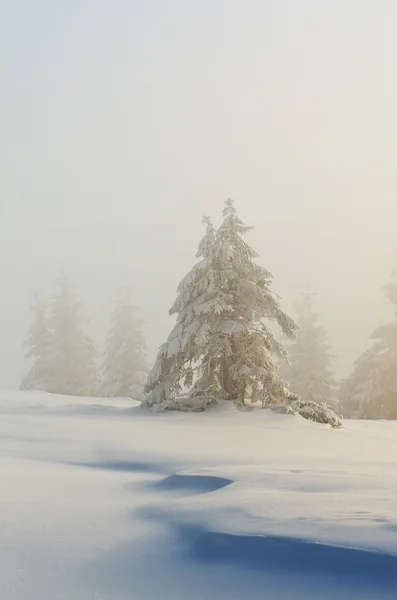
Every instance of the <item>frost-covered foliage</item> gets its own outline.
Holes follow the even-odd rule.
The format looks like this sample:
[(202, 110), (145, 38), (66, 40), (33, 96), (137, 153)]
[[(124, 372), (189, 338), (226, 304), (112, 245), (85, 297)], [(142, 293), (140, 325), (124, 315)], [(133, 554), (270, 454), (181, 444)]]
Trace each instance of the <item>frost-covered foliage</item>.
[(338, 416), (325, 404), (304, 400), (297, 396), (291, 394), (287, 402), (281, 404), (269, 405), (267, 407), (278, 413), (286, 414), (299, 415), (306, 419), (311, 421), (329, 425), (333, 428), (340, 428), (342, 424)]
[(335, 412), (324, 402), (317, 402), (303, 398), (290, 391), (283, 380), (281, 378), (275, 380), (271, 395), (268, 398), (265, 407), (277, 412), (284, 414), (290, 414), (299, 415), (308, 420), (329, 425), (334, 428), (341, 428), (341, 421)]
[(334, 403), (336, 383), (331, 368), (332, 356), (325, 329), (319, 323), (319, 314), (313, 310), (312, 293), (302, 294), (296, 306), (298, 321), (301, 329), (297, 334), (296, 340), (287, 347), (288, 353), (288, 362), (281, 363), (280, 370), (280, 375), (289, 385), (290, 390), (306, 400), (318, 403)]
[(355, 363), (353, 374), (342, 383), (341, 392), (342, 409), (345, 416), (364, 419), (378, 418), (397, 419), (397, 280), (395, 279), (384, 288), (388, 299), (394, 304), (395, 316), (394, 321), (375, 330), (370, 337), (373, 341), (372, 345), (367, 351), (363, 353)]
[(83, 315), (82, 305), (78, 298), (74, 287), (64, 273), (56, 282), (58, 292), (51, 298), (50, 305), (49, 325), (52, 336), (52, 351), (49, 366), (51, 378), (48, 390), (53, 393), (81, 396), (95, 395), (98, 390), (98, 376), (96, 368), (97, 351), (93, 342), (85, 330), (86, 320)]
[(208, 397), (208, 403), (219, 397), (240, 401), (259, 392), (264, 398), (272, 388), (277, 375), (277, 368), (271, 354), (285, 356), (285, 351), (264, 321), (275, 321), (287, 337), (293, 338), (297, 325), (281, 310), (278, 297), (271, 290), (272, 275), (253, 261), (258, 256), (243, 238), (249, 229), (237, 215), (233, 202), (228, 199), (224, 211), (224, 221), (216, 232), (208, 216), (204, 219), (207, 229), (198, 249), (197, 256), (200, 260), (179, 285), (177, 298), (170, 312), (177, 315), (177, 321), (165, 344), (161, 347), (154, 366), (149, 375), (143, 404), (151, 406), (176, 401), (185, 388), (190, 389), (191, 396)]
[(102, 394), (108, 397), (127, 397), (140, 400), (143, 394), (143, 389), (147, 375), (147, 369), (146, 346), (143, 331), (143, 323), (135, 318), (135, 308), (131, 302), (129, 290), (124, 287), (120, 291), (115, 308), (111, 315), (110, 322), (110, 332), (105, 348), (105, 356), (103, 365)]
[(29, 331), (25, 345), (27, 348), (26, 359), (34, 361), (29, 371), (22, 381), (20, 386), (22, 390), (35, 390), (48, 391), (51, 379), (50, 372), (50, 361), (52, 350), (52, 335), (49, 327), (45, 305), (40, 299), (37, 293), (34, 294), (34, 305), (31, 307), (34, 314), (34, 321)]
[(172, 411), (187, 412), (203, 412), (207, 408), (208, 404), (208, 396), (191, 396), (187, 394), (183, 394), (176, 398), (156, 404), (153, 407), (156, 412)]
[(329, 425), (334, 428), (337, 428), (341, 427), (341, 422), (338, 416), (325, 404), (298, 398), (290, 403), (291, 410), (308, 420)]

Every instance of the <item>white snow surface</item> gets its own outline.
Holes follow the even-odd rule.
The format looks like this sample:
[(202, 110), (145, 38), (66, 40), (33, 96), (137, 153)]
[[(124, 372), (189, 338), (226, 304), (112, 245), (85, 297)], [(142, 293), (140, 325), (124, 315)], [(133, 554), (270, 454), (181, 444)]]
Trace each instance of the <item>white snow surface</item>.
[(396, 598), (397, 581), (397, 422), (346, 421), (340, 431), (293, 416), (275, 414), (268, 410), (237, 411), (231, 403), (222, 403), (203, 413), (154, 413), (129, 400), (86, 399), (31, 392), (0, 392), (0, 600), (168, 600), (285, 599)]

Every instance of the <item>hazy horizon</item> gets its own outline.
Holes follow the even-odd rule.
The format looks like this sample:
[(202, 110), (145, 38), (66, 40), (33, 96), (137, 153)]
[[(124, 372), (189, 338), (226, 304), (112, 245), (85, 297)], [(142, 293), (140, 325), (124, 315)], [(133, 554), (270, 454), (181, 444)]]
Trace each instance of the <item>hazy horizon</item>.
[(17, 386), (25, 368), (22, 345), (31, 321), (29, 289), (37, 288), (47, 296), (62, 264), (79, 289), (92, 322), (92, 336), (101, 342), (117, 286), (126, 282), (134, 289), (147, 330), (150, 355), (165, 340), (173, 321), (168, 315), (178, 282), (191, 267), (202, 232), (202, 214), (210, 214), (218, 225), (225, 198), (234, 197), (240, 216), (255, 229), (248, 238), (260, 255), (258, 262), (274, 274), (273, 290), (282, 296), (282, 308), (292, 313), (297, 294), (309, 288), (318, 293), (316, 304), (336, 356), (334, 368), (341, 377), (350, 371), (353, 362), (367, 346), (369, 334), (376, 326), (389, 320), (393, 312), (380, 291), (397, 267), (397, 244), (395, 233), (397, 186), (396, 45), (397, 5), (390, 0), (381, 2), (289, 0), (214, 0), (76, 1), (57, 3), (17, 0), (0, 6), (2, 172), (0, 177), (1, 311), (0, 388)]

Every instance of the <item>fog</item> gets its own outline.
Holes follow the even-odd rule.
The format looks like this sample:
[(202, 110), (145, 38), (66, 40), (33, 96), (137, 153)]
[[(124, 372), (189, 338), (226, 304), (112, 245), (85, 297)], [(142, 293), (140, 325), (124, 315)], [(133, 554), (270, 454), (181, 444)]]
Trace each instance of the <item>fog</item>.
[(363, 2), (359, 0), (116, 0), (70, 0), (66, 2), (18, 0), (0, 3), (1, 82), (0, 265), (0, 387), (16, 387), (24, 369), (22, 344), (29, 324), (30, 288), (37, 287), (47, 296), (61, 264), (78, 285), (98, 343), (102, 340), (109, 310), (119, 283), (129, 283), (146, 324), (151, 356), (167, 334), (172, 322), (168, 314), (178, 282), (192, 265), (202, 229), (201, 216), (207, 213), (219, 224), (223, 201), (230, 195), (244, 220), (256, 227), (249, 239), (260, 254), (259, 262), (274, 274), (274, 289), (283, 297), (282, 307), (290, 311), (298, 293), (309, 288), (318, 293), (317, 304), (336, 354), (335, 368), (339, 376), (347, 374), (373, 328), (391, 316), (380, 290), (397, 266), (396, 218), (397, 214), (397, 45), (396, 41), (397, 5), (394, 0)]

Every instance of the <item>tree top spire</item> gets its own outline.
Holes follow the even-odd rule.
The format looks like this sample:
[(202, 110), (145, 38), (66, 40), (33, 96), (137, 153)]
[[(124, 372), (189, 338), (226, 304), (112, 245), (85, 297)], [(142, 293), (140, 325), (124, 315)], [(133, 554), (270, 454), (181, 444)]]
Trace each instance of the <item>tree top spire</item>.
[(224, 216), (237, 213), (234, 205), (234, 200), (230, 198), (228, 198), (225, 202), (225, 207), (223, 213)]
[(299, 300), (304, 302), (311, 303), (316, 296), (318, 296), (317, 292), (311, 290), (309, 285), (308, 290), (300, 293), (298, 296)]

